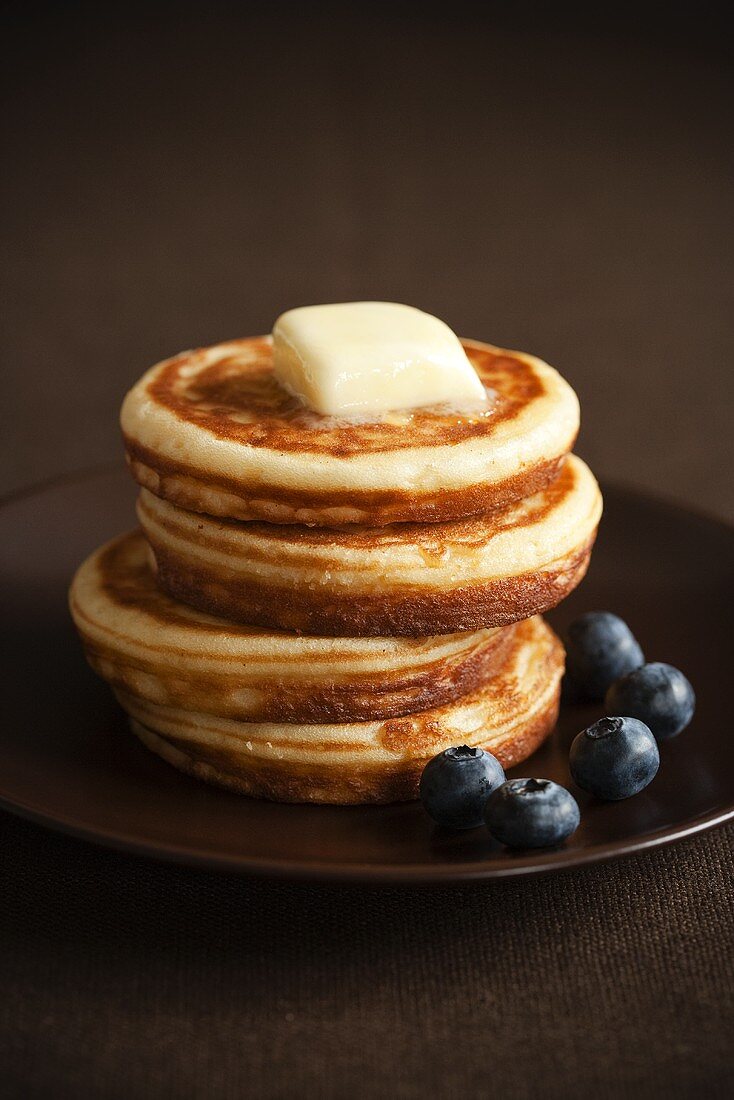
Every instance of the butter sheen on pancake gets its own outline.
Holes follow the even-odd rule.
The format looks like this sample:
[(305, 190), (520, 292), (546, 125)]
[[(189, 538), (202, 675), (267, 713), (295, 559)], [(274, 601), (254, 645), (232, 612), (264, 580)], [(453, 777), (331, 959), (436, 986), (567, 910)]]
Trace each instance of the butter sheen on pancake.
[(131, 532), (96, 550), (79, 568), (70, 590), (70, 608), (92, 668), (116, 688), (151, 703), (245, 721), (333, 722), (401, 716), (451, 701), (476, 687), (501, 666), (512, 639), (512, 630), (487, 630), (421, 639), (306, 637), (228, 622), (179, 604), (157, 586), (150, 565), (150, 553), (141, 532)]
[(188, 512), (142, 489), (138, 504), (139, 519), (155, 555), (159, 584), (182, 602), (233, 620), (313, 634), (361, 636), (376, 635), (426, 636), (505, 625), (555, 607), (581, 580), (586, 570), (602, 508), (599, 487), (585, 463), (570, 455), (552, 485), (502, 511), (461, 521), (333, 530), (223, 520)]
[(255, 337), (190, 351), (152, 367), (126, 396), (120, 417), (132, 476), (145, 488), (187, 510), (236, 519), (330, 527), (346, 524), (378, 525), (409, 521), (432, 522), (465, 517), (503, 506), (540, 489), (554, 477), (578, 432), (579, 406), (573, 390), (554, 369), (533, 356), (467, 340), (462, 345), (490, 396), (488, 410), (468, 412), (446, 406), (391, 412), (372, 420), (329, 419), (310, 412), (278, 385), (273, 375), (271, 338)]
[(130, 715), (132, 729), (148, 747), (181, 770), (195, 777), (245, 794), (288, 802), (355, 803), (400, 801), (417, 797), (419, 777), (429, 758), (456, 743), (482, 747), (494, 754), (506, 768), (526, 759), (548, 735), (556, 722), (564, 658), (562, 645), (540, 617), (519, 624), (512, 632), (513, 642), (495, 676), (473, 692), (455, 702), (406, 717), (357, 723), (315, 724), (244, 723), (152, 703), (118, 690), (118, 699)]

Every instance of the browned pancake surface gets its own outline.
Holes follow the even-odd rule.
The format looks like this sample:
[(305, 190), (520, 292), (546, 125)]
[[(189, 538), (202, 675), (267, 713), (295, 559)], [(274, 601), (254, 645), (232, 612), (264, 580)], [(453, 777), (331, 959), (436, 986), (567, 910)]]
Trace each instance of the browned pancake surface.
[(275, 382), (270, 339), (254, 337), (187, 352), (154, 367), (127, 396), (122, 416), (127, 457), (133, 477), (148, 490), (189, 510), (238, 519), (332, 527), (342, 523), (371, 525), (458, 518), (505, 505), (540, 489), (552, 479), (574, 442), (578, 426), (578, 403), (570, 388), (551, 367), (532, 357), (466, 340), (463, 345), (489, 395), (487, 407), (470, 411), (445, 404), (387, 412), (375, 417), (338, 418), (316, 415)]
[(524, 406), (544, 393), (544, 384), (524, 359), (467, 344), (464, 349), (492, 398), (488, 411), (471, 416), (443, 406), (412, 409), (406, 422), (392, 423), (389, 417), (366, 423), (314, 415), (280, 387), (273, 376), (271, 343), (264, 338), (244, 340), (234, 342), (256, 352), (256, 358), (246, 363), (234, 356), (220, 360), (187, 378), (180, 369), (189, 362), (189, 354), (172, 360), (150, 384), (147, 391), (156, 402), (221, 439), (233, 440), (246, 446), (340, 456), (460, 443), (468, 438), (490, 436), (500, 424), (516, 416)]

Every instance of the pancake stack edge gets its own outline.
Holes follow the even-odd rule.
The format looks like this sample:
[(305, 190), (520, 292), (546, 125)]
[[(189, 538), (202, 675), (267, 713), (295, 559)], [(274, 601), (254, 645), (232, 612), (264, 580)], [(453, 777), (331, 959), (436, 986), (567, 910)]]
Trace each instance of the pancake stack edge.
[[(421, 770), (435, 753), (458, 743), (484, 747), (508, 767), (525, 759), (551, 731), (556, 721), (563, 664), (563, 647), (539, 614), (555, 606), (578, 584), (586, 571), (601, 511), (600, 491), (589, 469), (569, 451), (579, 423), (575, 397), (559, 376), (539, 360), (473, 343), (485, 385), (498, 394), (494, 420), (456, 428), (452, 410), (414, 410), (396, 437), (391, 425), (318, 424), (271, 388), (267, 341), (259, 339), (204, 349), (153, 368), (129, 394), (122, 412), (129, 466), (141, 485), (138, 514), (142, 528), (97, 550), (78, 570), (70, 591), (70, 608), (92, 667), (111, 684), (141, 742), (184, 772), (243, 793), (277, 800), (342, 803), (383, 802), (416, 797)], [(406, 481), (436, 467), (446, 480), (400, 493), (387, 476), (390, 453)], [(467, 483), (460, 470), (462, 451), (481, 450), (487, 483)], [(374, 522), (332, 522), (355, 514)]]

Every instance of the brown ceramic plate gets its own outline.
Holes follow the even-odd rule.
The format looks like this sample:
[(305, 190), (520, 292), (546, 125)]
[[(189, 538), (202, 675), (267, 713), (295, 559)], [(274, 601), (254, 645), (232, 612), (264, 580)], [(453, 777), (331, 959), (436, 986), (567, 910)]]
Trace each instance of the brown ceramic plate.
[[(418, 804), (355, 808), (277, 805), (218, 791), (185, 777), (145, 750), (129, 732), (108, 688), (87, 669), (66, 609), (66, 588), (75, 567), (96, 544), (133, 525), (133, 488), (123, 468), (103, 468), (11, 498), (0, 511), (0, 558), (2, 562), (5, 657), (0, 728), (0, 804), (6, 809), (77, 836), (143, 854), (227, 870), (291, 877), (371, 881), (442, 881), (515, 876), (548, 871), (604, 859), (666, 843), (717, 824), (734, 815), (734, 739), (731, 728), (731, 594), (734, 531), (710, 519), (629, 491), (607, 488), (606, 510), (589, 577), (551, 619), (558, 628), (584, 609), (610, 608), (629, 620), (649, 657), (680, 665), (695, 685), (699, 705), (693, 724), (675, 740), (662, 746), (661, 772), (647, 790), (626, 802), (602, 804), (573, 788), (582, 809), (582, 825), (566, 845), (554, 850), (512, 853), (493, 843), (483, 829), (454, 835), (435, 828)], [(512, 774), (545, 776), (570, 785), (566, 753), (573, 735), (600, 714), (599, 708), (566, 707), (551, 742)]]

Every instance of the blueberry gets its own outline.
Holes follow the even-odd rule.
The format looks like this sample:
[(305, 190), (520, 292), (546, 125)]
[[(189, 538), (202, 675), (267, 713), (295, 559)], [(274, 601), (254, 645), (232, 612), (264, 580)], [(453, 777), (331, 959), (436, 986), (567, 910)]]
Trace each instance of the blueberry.
[(570, 792), (551, 780), (530, 778), (507, 781), (490, 795), (485, 807), (485, 820), (492, 837), (511, 848), (537, 848), (555, 845), (564, 840), (574, 832), (580, 821), (579, 807)]
[(647, 786), (657, 773), (660, 761), (658, 746), (648, 726), (637, 719), (626, 717), (604, 717), (577, 735), (570, 748), (570, 768), (573, 779), (581, 788), (603, 800), (620, 800), (636, 794)]
[(489, 794), (505, 780), (504, 770), (496, 758), (482, 749), (464, 745), (447, 749), (429, 761), (422, 774), (420, 782), (420, 797), (427, 812), (439, 824), (459, 829), (475, 828), (483, 824), (483, 809)]
[(603, 699), (606, 691), (614, 681), (644, 664), (644, 655), (634, 636), (624, 621), (610, 612), (588, 612), (572, 622), (567, 631), (566, 641), (567, 657), (567, 678), (571, 688), (577, 694), (590, 700), (597, 701)]
[(606, 695), (605, 706), (609, 712), (629, 715), (642, 721), (649, 727), (656, 739), (662, 740), (674, 737), (690, 723), (695, 709), (695, 694), (689, 681), (679, 670), (667, 664), (658, 662), (647, 664), (625, 676), (612, 685)]

